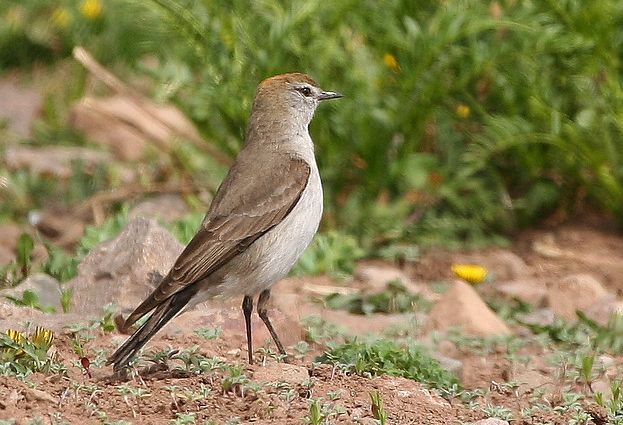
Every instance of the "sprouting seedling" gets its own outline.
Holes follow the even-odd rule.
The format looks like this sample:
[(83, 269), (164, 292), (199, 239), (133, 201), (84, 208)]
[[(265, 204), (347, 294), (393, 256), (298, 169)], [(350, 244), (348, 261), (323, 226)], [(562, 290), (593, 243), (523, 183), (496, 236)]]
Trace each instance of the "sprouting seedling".
[(375, 391), (369, 393), (371, 400), (371, 410), (372, 414), (375, 419), (379, 420), (381, 425), (385, 425), (387, 420), (387, 413), (385, 409), (382, 397), (379, 391), (375, 389)]

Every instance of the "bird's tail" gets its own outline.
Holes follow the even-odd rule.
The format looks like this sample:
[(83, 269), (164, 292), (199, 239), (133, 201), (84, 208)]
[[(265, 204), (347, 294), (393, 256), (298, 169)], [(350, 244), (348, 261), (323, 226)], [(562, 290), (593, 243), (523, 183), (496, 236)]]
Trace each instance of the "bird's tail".
[(174, 317), (186, 306), (189, 301), (196, 293), (196, 289), (191, 286), (175, 294), (157, 307), (156, 307), (151, 315), (141, 327), (131, 335), (129, 339), (114, 352), (107, 360), (107, 365), (113, 364), (114, 371), (118, 372), (127, 366), (132, 357), (170, 320)]

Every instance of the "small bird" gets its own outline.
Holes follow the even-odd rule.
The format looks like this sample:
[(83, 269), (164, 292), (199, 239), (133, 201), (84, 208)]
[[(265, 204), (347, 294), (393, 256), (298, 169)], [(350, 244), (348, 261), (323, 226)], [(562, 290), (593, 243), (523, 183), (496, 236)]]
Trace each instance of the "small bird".
[(255, 296), (259, 294), (257, 312), (269, 331), (280, 353), (285, 356), (286, 352), (267, 314), (267, 305), (273, 284), (285, 277), (315, 235), (321, 219), (323, 204), (323, 192), (314, 153), (314, 147), (308, 128), (320, 101), (341, 98), (340, 93), (321, 90), (314, 80), (302, 73), (289, 73), (266, 78), (258, 86), (247, 131), (245, 144), (228, 174), (221, 184), (197, 233), (179, 256), (174, 265), (155, 290), (120, 324), (121, 330), (128, 330), (139, 319), (151, 312), (149, 317), (107, 361), (118, 372), (125, 368), (138, 350), (170, 320), (184, 310), (213, 297), (243, 296), (242, 308), (245, 321), (249, 364), (253, 363), (251, 320)]

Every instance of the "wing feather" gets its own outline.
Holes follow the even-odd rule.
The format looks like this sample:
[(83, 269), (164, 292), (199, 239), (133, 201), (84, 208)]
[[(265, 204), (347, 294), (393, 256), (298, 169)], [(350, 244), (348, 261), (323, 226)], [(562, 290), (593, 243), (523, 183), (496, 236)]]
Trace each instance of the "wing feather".
[(128, 327), (141, 317), (175, 294), (199, 281), (203, 280), (224, 264), (246, 249), (256, 240), (283, 220), (296, 205), (307, 184), (311, 170), (309, 166), (303, 159), (287, 155), (281, 155), (276, 158), (271, 157), (261, 175), (251, 175), (249, 161), (262, 161), (262, 158), (240, 158), (232, 168), (219, 189), (200, 229), (177, 259), (173, 267), (157, 288), (147, 298), (125, 321), (124, 328)]

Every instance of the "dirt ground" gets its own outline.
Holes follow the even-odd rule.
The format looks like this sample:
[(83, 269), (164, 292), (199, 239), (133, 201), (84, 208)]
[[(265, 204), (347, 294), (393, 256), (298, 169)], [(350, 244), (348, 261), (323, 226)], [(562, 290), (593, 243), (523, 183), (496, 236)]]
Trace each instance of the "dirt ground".
[[(95, 338), (85, 344), (86, 355), (91, 359), (90, 378), (80, 364), (70, 330), (59, 331), (52, 349), (68, 368), (65, 374), (34, 374), (25, 383), (10, 377), (0, 377), (0, 418), (20, 424), (37, 423), (117, 423), (121, 420), (139, 424), (192, 423), (237, 424), (310, 424), (310, 406), (313, 400), (320, 400), (326, 423), (345, 424), (374, 424), (370, 394), (376, 390), (381, 394), (390, 424), (449, 424), (472, 423), (494, 416), (495, 408), (507, 409), (511, 424), (567, 424), (584, 414), (589, 418), (582, 423), (606, 424), (605, 411), (587, 397), (578, 401), (574, 409), (557, 407), (570, 405), (564, 394), (571, 389), (583, 392), (582, 383), (566, 380), (546, 359), (553, 349), (531, 341), (509, 356), (509, 345), (495, 344), (485, 349), (472, 349), (446, 340), (435, 345), (437, 352), (462, 362), (458, 374), (462, 387), (472, 395), (470, 401), (440, 393), (412, 380), (388, 376), (372, 377), (360, 376), (315, 363), (314, 358), (323, 352), (323, 344), (310, 342), (310, 351), (294, 357), (289, 366), (256, 352), (257, 365), (247, 365), (241, 314), (235, 306), (230, 306), (227, 314), (219, 316), (223, 334), (212, 339), (203, 338), (187, 331), (214, 318), (199, 322), (200, 313), (183, 316), (149, 344), (148, 350), (170, 347), (178, 349), (196, 345), (198, 353), (208, 358), (218, 357), (228, 364), (239, 365), (245, 378), (237, 382), (225, 368), (198, 374), (181, 372), (179, 361), (169, 360), (167, 369), (162, 363), (119, 382), (103, 360), (126, 336), (93, 330)], [(606, 289), (620, 298), (623, 294), (623, 236), (593, 224), (576, 224), (524, 233), (517, 237), (510, 250), (525, 262), (524, 275), (512, 277), (552, 281), (573, 273), (589, 273), (602, 282)], [(284, 301), (276, 302), (277, 328), (285, 334), (290, 347), (305, 336), (304, 327), (291, 321), (288, 314), (280, 315), (279, 310), (294, 309), (299, 318), (313, 312), (344, 325), (384, 320), (327, 311), (305, 292), (284, 290)], [(469, 257), (488, 258), (490, 250), (469, 253), (430, 252), (416, 264), (406, 266), (403, 271), (420, 286), (451, 279), (450, 264)], [(623, 359), (614, 355), (608, 359), (607, 369), (620, 371)], [(308, 279), (314, 288), (336, 284), (326, 277)], [(254, 323), (256, 347), (266, 339), (259, 321)], [(526, 329), (511, 327), (513, 334), (523, 339)], [(493, 292), (484, 286), (479, 292), (486, 298)], [(412, 336), (426, 342), (427, 337), (416, 333)], [(499, 279), (505, 274), (501, 264)], [(274, 298), (280, 298), (278, 286)], [(496, 270), (495, 263), (488, 268)]]

